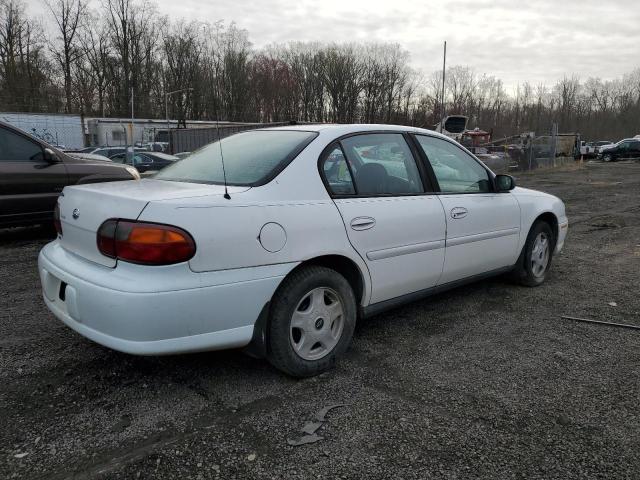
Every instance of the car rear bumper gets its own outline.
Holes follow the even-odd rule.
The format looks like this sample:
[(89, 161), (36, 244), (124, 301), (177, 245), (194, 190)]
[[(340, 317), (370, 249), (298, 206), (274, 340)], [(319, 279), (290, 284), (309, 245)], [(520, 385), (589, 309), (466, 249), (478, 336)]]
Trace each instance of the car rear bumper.
[(190, 270), (187, 263), (162, 267), (148, 267), (120, 262), (116, 268), (105, 267), (91, 262), (66, 251), (57, 240), (43, 247), (38, 262), (45, 303), (54, 315), (68, 326), (87, 338), (115, 350), (138, 355), (158, 355), (242, 347), (248, 344), (252, 337), (254, 324), (264, 306), (270, 299), (282, 279), (297, 264), (283, 264), (216, 272), (196, 273)]

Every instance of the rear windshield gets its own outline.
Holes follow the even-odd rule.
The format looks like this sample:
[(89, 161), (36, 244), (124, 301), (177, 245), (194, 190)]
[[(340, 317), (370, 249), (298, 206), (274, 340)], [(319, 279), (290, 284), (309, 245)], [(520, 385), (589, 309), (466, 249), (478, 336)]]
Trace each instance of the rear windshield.
[(228, 185), (249, 186), (257, 186), (268, 182), (283, 169), (317, 136), (316, 132), (292, 130), (252, 130), (227, 137), (218, 142), (211, 143), (194, 152), (189, 156), (166, 167), (155, 176), (156, 179), (199, 183), (224, 184), (224, 179), (221, 158), (221, 150), (223, 155), (227, 181)]

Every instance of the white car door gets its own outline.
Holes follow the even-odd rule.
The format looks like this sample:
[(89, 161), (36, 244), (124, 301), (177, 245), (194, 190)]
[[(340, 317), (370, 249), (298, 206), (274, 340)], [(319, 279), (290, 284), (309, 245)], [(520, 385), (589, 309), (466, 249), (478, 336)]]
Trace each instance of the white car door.
[(325, 182), (342, 216), (350, 242), (368, 266), (372, 282), (371, 304), (380, 302), (435, 286), (441, 275), (444, 261), (445, 229), (444, 211), (437, 195), (424, 186), (416, 160), (402, 133), (368, 133), (355, 135), (344, 138), (327, 149), (321, 164)]
[(439, 197), (445, 212), (447, 228), (445, 261), (443, 272), (439, 283), (443, 284), (489, 272), (513, 265), (517, 259), (521, 223), (520, 208), (516, 198), (509, 192), (495, 193), (489, 172), (484, 166), (455, 143), (441, 138), (424, 135), (415, 135), (417, 142), (426, 156), (427, 167), (431, 166), (432, 171), (440, 189)]

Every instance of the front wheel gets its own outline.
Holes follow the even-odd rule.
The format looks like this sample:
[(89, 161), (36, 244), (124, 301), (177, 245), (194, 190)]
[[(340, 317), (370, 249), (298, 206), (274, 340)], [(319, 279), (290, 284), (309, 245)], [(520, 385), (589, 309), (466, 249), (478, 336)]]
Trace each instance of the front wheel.
[(357, 309), (355, 295), (347, 280), (337, 272), (329, 268), (318, 266), (307, 266), (293, 272), (278, 289), (272, 301), (268, 331), (268, 360), (277, 368), (294, 377), (310, 377), (321, 373), (334, 366), (338, 357), (346, 351), (351, 341), (355, 326)]
[(537, 286), (542, 284), (545, 280), (551, 263), (555, 241), (552, 230), (549, 224), (543, 221), (538, 221), (532, 226), (514, 272), (515, 277), (518, 282), (526, 286)]
[(613, 160), (613, 156), (610, 154), (605, 154), (603, 157), (603, 161), (606, 162), (611, 162)]

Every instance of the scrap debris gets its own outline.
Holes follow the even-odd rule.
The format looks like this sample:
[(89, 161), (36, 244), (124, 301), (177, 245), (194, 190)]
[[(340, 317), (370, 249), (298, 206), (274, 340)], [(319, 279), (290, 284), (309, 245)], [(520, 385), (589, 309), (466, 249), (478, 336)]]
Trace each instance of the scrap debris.
[(325, 422), (327, 418), (325, 418), (329, 411), (336, 408), (347, 406), (346, 404), (334, 404), (336, 405), (327, 406), (322, 409), (317, 413), (315, 418), (320, 422)]
[(288, 445), (295, 446), (299, 446), (307, 444), (315, 443), (325, 438), (316, 434), (312, 435), (305, 435), (297, 439), (287, 439)]
[(295, 439), (287, 439), (288, 445), (294, 446), (298, 446), (315, 443), (325, 438), (316, 433), (323, 425), (327, 421), (326, 416), (333, 409), (346, 406), (346, 404), (335, 404), (322, 408), (314, 417), (315, 421), (307, 421), (300, 431), (306, 435)]
[(308, 435), (312, 435), (322, 426), (322, 422), (307, 422), (303, 427), (301, 430), (302, 432), (307, 434)]
[(625, 324), (609, 322), (597, 320), (580, 318), (579, 317), (565, 316), (561, 316), (562, 319), (565, 319), (589, 323), (600, 324), (624, 328), (635, 329), (640, 330), (640, 326), (638, 325)]

